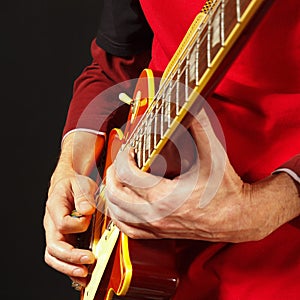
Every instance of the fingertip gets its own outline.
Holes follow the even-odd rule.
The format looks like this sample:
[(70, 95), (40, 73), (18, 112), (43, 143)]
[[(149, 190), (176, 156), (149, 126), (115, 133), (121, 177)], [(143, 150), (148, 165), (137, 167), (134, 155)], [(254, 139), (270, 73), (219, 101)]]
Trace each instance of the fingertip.
[(80, 262), (83, 264), (93, 264), (95, 262), (95, 258), (93, 254), (89, 255), (85, 255), (81, 257)]
[(94, 211), (94, 206), (88, 201), (82, 201), (78, 203), (77, 204), (77, 210), (80, 214), (85, 215), (89, 215), (93, 213)]
[(135, 153), (134, 148), (130, 148), (129, 153), (129, 154), (131, 158), (131, 159), (135, 159)]

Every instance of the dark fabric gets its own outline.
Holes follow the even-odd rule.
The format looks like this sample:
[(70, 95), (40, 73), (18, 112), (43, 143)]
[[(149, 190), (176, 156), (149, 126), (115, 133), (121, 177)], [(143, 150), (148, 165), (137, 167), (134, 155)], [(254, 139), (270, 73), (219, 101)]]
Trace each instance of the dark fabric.
[(299, 177), (300, 179), (300, 154), (299, 154), (297, 155), (296, 155), (292, 158), (280, 166), (278, 169), (285, 168), (289, 169), (296, 173)]
[(127, 56), (136, 54), (151, 48), (153, 34), (149, 26), (141, 9), (139, 1), (135, 0), (103, 0), (99, 27), (96, 40), (97, 44), (103, 49), (112, 55), (121, 56)]
[[(110, 55), (96, 45), (94, 40), (91, 47), (93, 62), (83, 70), (82, 74), (76, 80), (74, 86), (74, 91), (63, 133), (63, 135), (76, 128), (85, 128), (102, 131), (108, 133), (112, 127), (120, 127), (127, 119), (128, 105), (121, 106), (122, 102), (118, 98), (118, 93), (125, 92), (131, 95), (137, 81), (129, 79), (136, 79), (144, 68), (146, 68), (150, 59), (150, 51), (145, 51), (139, 54), (124, 58)], [(117, 111), (120, 113), (116, 119), (112, 117)], [(121, 84), (117, 83), (124, 82)]]

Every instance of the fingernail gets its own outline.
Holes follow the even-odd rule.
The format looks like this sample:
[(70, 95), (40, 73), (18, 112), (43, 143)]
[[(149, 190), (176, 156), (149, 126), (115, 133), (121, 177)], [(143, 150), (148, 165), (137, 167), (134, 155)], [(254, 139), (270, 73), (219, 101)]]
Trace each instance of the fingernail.
[(81, 263), (84, 264), (89, 264), (93, 263), (93, 259), (91, 257), (87, 256), (82, 256), (80, 260)]
[(84, 201), (82, 202), (81, 202), (78, 204), (80, 211), (84, 211), (89, 210), (91, 209), (91, 205), (88, 201)]
[(73, 276), (77, 277), (81, 277), (84, 276), (84, 271), (82, 269), (78, 268), (77, 268), (73, 270)]

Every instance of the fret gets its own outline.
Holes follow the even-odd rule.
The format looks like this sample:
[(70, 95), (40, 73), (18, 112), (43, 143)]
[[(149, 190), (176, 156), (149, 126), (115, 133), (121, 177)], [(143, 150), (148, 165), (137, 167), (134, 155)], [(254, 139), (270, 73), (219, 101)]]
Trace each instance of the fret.
[(129, 144), (131, 148), (135, 148), (135, 143), (134, 139), (130, 138), (129, 143)]
[(239, 16), (237, 20), (238, 20), (239, 23), (240, 21), (240, 20), (243, 14), (249, 5), (251, 1), (254, 1), (252, 0), (238, 0), (237, 2), (237, 6), (239, 6)]
[(177, 89), (178, 95), (177, 93), (178, 101), (176, 102), (178, 105), (178, 114), (179, 112), (179, 111), (186, 101), (187, 99), (187, 87), (189, 83), (188, 80), (188, 59), (186, 56), (182, 62), (181, 60), (181, 70), (179, 74), (178, 75), (176, 84), (178, 85)]
[(156, 129), (155, 125), (156, 126), (155, 122), (156, 122), (155, 114), (152, 110), (150, 115), (151, 117), (150, 121), (151, 131), (151, 135), (149, 151), (149, 157), (151, 154), (152, 150), (154, 150), (156, 146)]
[(199, 83), (200, 79), (206, 70), (207, 70), (208, 66), (207, 50), (206, 50), (208, 46), (207, 47), (208, 41), (207, 37), (208, 33), (208, 29), (207, 24), (202, 26), (199, 29), (199, 36), (198, 40), (199, 40), (197, 48), (198, 48), (198, 61), (196, 62), (198, 65), (198, 73), (197, 86)]
[(166, 131), (169, 127), (169, 112), (170, 114), (168, 103), (168, 99), (167, 97), (168, 93), (168, 89), (169, 85), (165, 85), (164, 90), (163, 88), (162, 99), (162, 128), (163, 134), (164, 136)]
[(146, 138), (145, 131), (145, 123), (144, 121), (141, 125), (141, 128), (139, 133), (140, 135), (140, 139), (139, 137), (140, 143), (140, 150), (139, 148), (140, 154), (140, 167), (142, 167), (144, 165), (145, 153), (146, 148), (145, 147)]
[(208, 51), (208, 65), (209, 67), (211, 63), (220, 49), (222, 45), (222, 30), (221, 26), (222, 22), (221, 23), (222, 15), (222, 5), (220, 4), (224, 1), (215, 6), (214, 10), (211, 11), (209, 15), (208, 28), (208, 45), (207, 43)]
[(147, 160), (154, 148), (153, 143), (152, 122), (153, 124), (153, 112), (151, 112), (151, 113), (147, 115), (147, 133), (146, 132), (147, 140), (146, 146), (147, 154), (145, 160), (146, 162)]
[(240, 18), (238, 14), (239, 14), (240, 8), (239, 0), (235, 1), (226, 1), (224, 9), (224, 39), (226, 40), (234, 27), (239, 21)]
[(158, 132), (159, 122), (159, 109), (160, 103), (159, 105), (159, 100), (156, 100), (155, 110), (154, 119), (154, 147), (156, 147), (160, 139), (160, 133)]
[(173, 119), (178, 115), (180, 109), (176, 100), (177, 94), (177, 81), (175, 80), (173, 80), (169, 82), (169, 90), (168, 90), (170, 106), (170, 119), (174, 120)]
[(169, 129), (171, 125), (171, 121), (173, 120), (171, 113), (172, 115), (171, 107), (172, 103), (171, 92), (172, 84), (171, 81), (168, 85), (167, 93), (166, 97), (167, 109), (166, 108), (167, 114), (167, 121), (168, 127)]

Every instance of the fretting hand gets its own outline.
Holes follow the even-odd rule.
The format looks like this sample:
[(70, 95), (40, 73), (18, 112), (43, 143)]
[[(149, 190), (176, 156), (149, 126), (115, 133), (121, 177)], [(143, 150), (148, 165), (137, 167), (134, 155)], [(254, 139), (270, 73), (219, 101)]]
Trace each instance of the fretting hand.
[(202, 111), (192, 123), (190, 130), (194, 138), (198, 154), (198, 158), (187, 172), (173, 179), (167, 179), (141, 171), (136, 165), (132, 150), (120, 152), (115, 162), (107, 171), (106, 186), (106, 197), (111, 217), (117, 226), (131, 238), (171, 238), (194, 239), (213, 241), (238, 242), (259, 240), (265, 237), (284, 223), (300, 214), (300, 205), (296, 187), (292, 179), (286, 174), (281, 173), (252, 184), (243, 182), (231, 165), (223, 147), (216, 137), (205, 112)]

